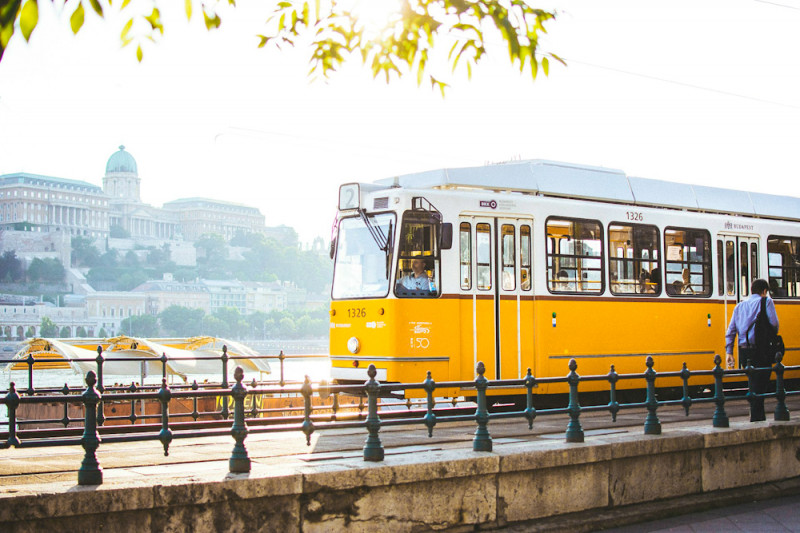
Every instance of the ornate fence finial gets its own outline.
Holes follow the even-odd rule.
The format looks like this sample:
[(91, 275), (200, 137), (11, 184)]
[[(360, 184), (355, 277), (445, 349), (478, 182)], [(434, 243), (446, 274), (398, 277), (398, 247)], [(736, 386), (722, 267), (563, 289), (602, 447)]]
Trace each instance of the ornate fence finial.
[(251, 466), (251, 461), (244, 443), (248, 430), (245, 421), (245, 413), (244, 400), (247, 393), (246, 387), (242, 383), (244, 377), (244, 373), (241, 366), (237, 366), (234, 371), (234, 377), (236, 381), (231, 390), (231, 394), (233, 398), (234, 410), (234, 418), (231, 432), (234, 439), (235, 443), (229, 462), (229, 472), (234, 473), (243, 473), (250, 472)]
[(647, 356), (646, 361), (646, 365), (647, 369), (644, 374), (647, 383), (646, 387), (646, 400), (645, 404), (647, 408), (648, 412), (644, 425), (644, 433), (648, 435), (661, 435), (661, 425), (656, 412), (659, 405), (656, 397), (655, 388), (656, 371), (653, 369), (654, 365), (654, 360), (652, 356)]
[(486, 391), (488, 386), (488, 380), (484, 377), (485, 371), (485, 364), (481, 361), (477, 363), (476, 371), (478, 375), (475, 381), (477, 396), (477, 407), (475, 417), (478, 426), (475, 432), (473, 442), (473, 450), (487, 452), (492, 451), (492, 440), (487, 427), (489, 419), (489, 415), (487, 407)]
[(568, 367), (570, 371), (567, 377), (569, 385), (569, 402), (567, 410), (570, 417), (566, 432), (566, 442), (579, 443), (584, 441), (584, 434), (579, 419), (581, 409), (578, 396), (578, 385), (580, 381), (580, 377), (576, 371), (578, 367), (576, 360), (573, 357), (569, 362)]
[(729, 427), (729, 420), (724, 408), (725, 398), (723, 390), (723, 378), (725, 371), (721, 368), (722, 359), (719, 354), (716, 354), (714, 360), (715, 365), (712, 371), (715, 381), (715, 389), (714, 400), (716, 407), (712, 420), (713, 427), (724, 428)]
[(365, 389), (368, 396), (368, 413), (366, 421), (366, 427), (368, 431), (368, 435), (363, 450), (365, 461), (383, 461), (384, 457), (384, 450), (378, 434), (380, 429), (381, 422), (378, 413), (377, 402), (380, 389), (380, 383), (375, 379), (377, 375), (377, 370), (374, 364), (370, 364), (367, 373), (369, 379), (365, 384)]
[(84, 424), (84, 431), (81, 442), (85, 452), (81, 466), (78, 472), (78, 485), (101, 485), (103, 480), (103, 474), (96, 456), (96, 451), (101, 441), (97, 429), (97, 406), (100, 400), (101, 396), (95, 387), (97, 380), (94, 371), (88, 371), (86, 378), (87, 389), (82, 395), (85, 419)]

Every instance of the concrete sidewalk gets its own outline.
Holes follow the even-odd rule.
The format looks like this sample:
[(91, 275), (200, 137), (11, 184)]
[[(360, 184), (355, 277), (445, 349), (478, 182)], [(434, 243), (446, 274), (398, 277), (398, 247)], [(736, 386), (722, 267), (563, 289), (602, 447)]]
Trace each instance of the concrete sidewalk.
[(800, 532), (800, 494), (778, 498), (725, 507), (636, 524), (624, 527), (605, 530), (610, 533), (700, 533), (733, 532), (752, 533), (777, 532)]
[[(747, 422), (747, 406), (741, 402), (725, 406), (732, 423), (730, 429), (711, 428), (712, 404), (697, 405), (688, 418), (676, 405), (658, 409), (664, 432), (660, 437), (643, 435), (643, 410), (625, 411), (611, 424), (607, 413), (588, 412), (580, 417), (586, 436), (585, 443), (565, 443), (564, 432), (569, 418), (564, 415), (537, 418), (531, 431), (524, 420), (494, 420), (489, 424), (494, 446), (491, 452), (472, 452), (473, 422), (441, 423), (430, 438), (423, 426), (385, 426), (380, 433), (387, 459), (377, 464), (362, 460), (366, 432), (362, 427), (314, 432), (308, 447), (302, 432), (251, 433), (245, 441), (253, 462), (250, 474), (229, 474), (228, 462), (234, 442), (230, 436), (175, 439), (166, 458), (158, 441), (102, 443), (97, 455), (104, 472), (103, 486), (78, 487), (75, 476), (84, 454), (81, 447), (0, 449), (0, 530), (50, 532), (136, 523), (139, 531), (159, 531), (183, 525), (183, 529), (245, 531), (243, 524), (261, 523), (260, 530), (328, 531), (338, 529), (414, 531), (429, 529), (474, 530), (513, 524), (503, 531), (593, 531), (626, 525), (625, 531), (648, 531), (668, 528), (674, 525), (627, 525), (712, 508), (800, 494), (800, 466), (796, 456), (800, 433), (799, 422)], [(707, 529), (689, 529), (684, 531), (737, 531), (720, 522)], [(726, 518), (724, 513), (698, 522)], [(793, 529), (757, 529), (749, 531), (784, 531)], [(750, 468), (740, 471), (744, 456)]]

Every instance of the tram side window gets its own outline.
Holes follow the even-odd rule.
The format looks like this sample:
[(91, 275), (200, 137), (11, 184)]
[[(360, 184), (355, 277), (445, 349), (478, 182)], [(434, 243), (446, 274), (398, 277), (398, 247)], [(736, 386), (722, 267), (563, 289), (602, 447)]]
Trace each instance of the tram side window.
[(551, 293), (582, 293), (599, 294), (603, 292), (603, 231), (599, 221), (578, 219), (557, 218), (551, 217), (546, 222), (547, 287)]
[(749, 265), (748, 256), (748, 246), (746, 242), (741, 242), (740, 245), (740, 292), (741, 296), (745, 296), (749, 295), (750, 275), (748, 265)]
[(492, 286), (492, 264), (491, 259), (492, 253), (491, 228), (488, 223), (480, 223), (476, 225), (476, 282), (478, 290), (491, 290)]
[(515, 237), (515, 226), (508, 224), (504, 224), (501, 229), (502, 241), (502, 289), (510, 291), (516, 288), (516, 262)]
[(460, 270), (461, 290), (469, 290), (471, 287), (471, 257), (472, 253), (471, 230), (471, 225), (465, 221), (460, 224)]
[(669, 296), (711, 296), (711, 243), (710, 234), (705, 230), (686, 228), (666, 228), (664, 234), (665, 254), (665, 290)]
[(800, 238), (770, 235), (768, 239), (767, 249), (768, 253), (768, 275), (771, 296), (775, 298), (795, 298), (800, 297), (800, 256)]
[(726, 283), (726, 293), (729, 297), (735, 295), (735, 284), (734, 280), (736, 279), (735, 268), (735, 243), (731, 240), (727, 240), (725, 246), (726, 269), (725, 273)]
[(407, 212), (404, 217), (398, 238), (397, 247), (398, 255), (395, 294), (399, 297), (411, 297), (415, 298), (436, 297), (439, 293), (438, 273), (439, 269), (439, 252), (436, 240), (436, 222), (426, 213)]
[(609, 227), (609, 267), (610, 287), (612, 294), (635, 295), (652, 295), (660, 293), (660, 284), (659, 253), (660, 248), (658, 227), (650, 225), (627, 225), (612, 223)]
[(723, 273), (725, 264), (724, 257), (724, 245), (722, 240), (718, 238), (717, 243), (717, 261), (718, 277), (717, 275), (718, 283), (718, 295), (723, 297), (725, 288), (724, 285), (724, 277)]
[(522, 225), (520, 228), (520, 285), (522, 290), (527, 291), (531, 291), (531, 228), (527, 225)]

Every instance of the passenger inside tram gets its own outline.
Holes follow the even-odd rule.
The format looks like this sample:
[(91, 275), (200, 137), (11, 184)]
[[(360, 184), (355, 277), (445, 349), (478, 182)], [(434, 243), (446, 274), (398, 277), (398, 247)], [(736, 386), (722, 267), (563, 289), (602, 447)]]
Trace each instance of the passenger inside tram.
[(558, 279), (557, 290), (564, 291), (574, 291), (575, 287), (573, 283), (569, 280), (569, 274), (564, 270), (560, 270), (557, 275)]
[(682, 279), (681, 292), (684, 294), (696, 294), (692, 286), (690, 279), (690, 273), (688, 268), (684, 268), (682, 271)]

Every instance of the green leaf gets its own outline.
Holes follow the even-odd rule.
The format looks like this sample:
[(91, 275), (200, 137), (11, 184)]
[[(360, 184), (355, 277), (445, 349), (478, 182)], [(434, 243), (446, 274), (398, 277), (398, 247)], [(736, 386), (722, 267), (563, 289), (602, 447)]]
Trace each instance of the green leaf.
[(163, 26), (160, 17), (160, 11), (154, 7), (150, 15), (145, 17), (144, 18), (148, 21), (151, 26), (152, 30), (158, 30), (163, 36)]
[(137, 45), (137, 53), (136, 51), (137, 61), (140, 62), (141, 62), (143, 58), (143, 52), (140, 44), (138, 47)]
[(101, 17), (103, 17), (103, 11), (102, 7), (99, 3), (98, 0), (89, 0), (90, 3), (95, 12)]
[(215, 12), (213, 17), (209, 17), (209, 15), (204, 11), (204, 17), (205, 25), (208, 30), (219, 28), (220, 24), (221, 24), (221, 20)]
[(133, 23), (134, 22), (132, 18), (128, 20), (128, 21), (123, 28), (121, 32), (121, 40), (125, 41), (128, 40), (128, 34), (132, 27)]
[(20, 15), (20, 28), (26, 41), (29, 41), (32, 32), (35, 28), (38, 22), (38, 5), (36, 0), (28, 0), (22, 8)]
[(83, 25), (84, 23), (84, 15), (85, 17), (84, 9), (82, 3), (79, 3), (77, 7), (73, 13), (70, 18), (70, 23), (73, 34), (77, 34)]
[(191, 20), (193, 7), (193, 4), (192, 0), (185, 0), (185, 10), (187, 18), (187, 20)]
[(129, 4), (132, 1), (130, 0), (123, 0), (123, 2), (120, 8), (120, 10), (122, 10), (126, 8)]
[(549, 61), (547, 57), (543, 57), (541, 61), (542, 67), (544, 72), (546, 76), (549, 76)]

